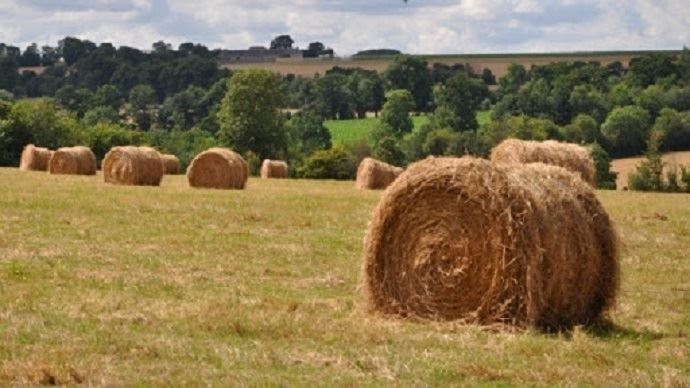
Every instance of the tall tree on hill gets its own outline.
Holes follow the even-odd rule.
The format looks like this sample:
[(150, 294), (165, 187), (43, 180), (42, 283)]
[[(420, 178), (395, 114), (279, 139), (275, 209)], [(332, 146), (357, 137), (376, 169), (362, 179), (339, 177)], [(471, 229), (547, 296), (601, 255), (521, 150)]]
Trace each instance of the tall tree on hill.
[(280, 89), (281, 79), (275, 74), (266, 70), (253, 69), (238, 71), (230, 79), (227, 93), (221, 103), (218, 114), (220, 128), (219, 137), (222, 143), (241, 153), (251, 151), (261, 158), (275, 158), (285, 151), (287, 139), (284, 116), (279, 109), (284, 105), (285, 99)]
[(414, 98), (416, 111), (421, 112), (426, 112), (430, 109), (432, 86), (432, 81), (430, 72), (427, 66), (427, 62), (420, 58), (408, 55), (400, 55), (395, 58), (386, 71), (385, 76), (390, 85), (390, 89), (404, 89), (409, 91)]
[[(482, 100), (488, 96), (489, 92), (488, 88), (481, 79), (475, 78), (470, 78), (466, 73), (460, 72), (447, 81), (445, 85), (439, 85), (434, 92), (435, 103), (437, 107), (436, 113), (444, 112), (448, 122), (442, 123), (438, 123), (440, 128), (447, 128), (456, 132), (460, 132), (470, 130), (476, 130), (478, 126), (476, 116)], [(444, 116), (443, 113), (438, 116)]]
[(271, 41), (270, 48), (273, 49), (291, 49), (294, 42), (290, 35), (279, 35)]

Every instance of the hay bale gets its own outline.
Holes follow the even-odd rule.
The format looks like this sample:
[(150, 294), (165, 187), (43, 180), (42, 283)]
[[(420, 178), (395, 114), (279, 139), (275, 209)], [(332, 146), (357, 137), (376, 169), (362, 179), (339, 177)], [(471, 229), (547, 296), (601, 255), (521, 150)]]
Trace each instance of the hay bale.
[(498, 323), (543, 328), (565, 328), (594, 321), (613, 304), (618, 284), (618, 257), (617, 238), (609, 218), (590, 187), (575, 175), (562, 168), (543, 164), (517, 165), (492, 165), (488, 160), (465, 158), (430, 158), (412, 165), (387, 190), (375, 211), (365, 239), (364, 256), (364, 283), (369, 306), (372, 310), (388, 314), (484, 324)]
[(513, 139), (508, 139), (501, 143), (492, 150), (491, 157), (492, 161), (498, 163), (518, 163), (522, 164), (531, 163), (541, 163), (563, 167), (568, 170), (579, 174), (588, 183), (593, 186), (596, 186), (596, 172), (594, 163), (587, 148), (576, 144), (568, 143), (561, 143), (556, 141), (550, 140), (542, 142)]
[(358, 168), (356, 178), (356, 188), (361, 189), (373, 189), (371, 190), (384, 189), (387, 187), (403, 172), (402, 168), (393, 166), (389, 164), (368, 157), (363, 159)]
[(155, 149), (148, 147), (125, 146), (121, 147), (114, 147), (105, 155), (102, 165), (105, 183), (123, 185), (142, 185), (159, 186), (164, 174), (164, 165), (159, 153)]
[(83, 146), (76, 146), (74, 147), (66, 147), (60, 148), (54, 152), (49, 161), (48, 166), (48, 173), (53, 174), (84, 175), (95, 175), (97, 168), (96, 159), (95, 155), (90, 148)]
[(288, 166), (285, 161), (273, 160), (265, 159), (262, 164), (261, 169), (261, 178), (267, 179), (270, 178), (288, 178)]
[(164, 174), (168, 175), (172, 175), (179, 174), (180, 167), (180, 163), (178, 158), (174, 155), (170, 154), (161, 154), (160, 156), (162, 161), (164, 165)]
[(41, 147), (37, 147), (32, 144), (27, 144), (23, 150), (20, 161), (20, 170), (25, 171), (47, 171), (48, 167), (48, 163), (54, 151)]
[(248, 165), (240, 155), (226, 148), (211, 148), (197, 155), (192, 161), (187, 170), (187, 179), (191, 187), (225, 189), (244, 189), (249, 175)]

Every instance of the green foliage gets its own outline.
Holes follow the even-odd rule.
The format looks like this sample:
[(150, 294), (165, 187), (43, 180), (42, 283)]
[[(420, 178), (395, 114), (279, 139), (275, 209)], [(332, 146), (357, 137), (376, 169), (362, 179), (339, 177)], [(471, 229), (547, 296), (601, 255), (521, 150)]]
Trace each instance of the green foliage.
[(646, 159), (637, 166), (635, 171), (628, 176), (628, 183), (629, 189), (639, 191), (663, 191), (666, 187), (663, 177), (664, 163), (658, 149), (660, 138), (660, 134), (655, 132), (650, 137), (648, 144), (648, 149), (646, 155)]
[(101, 161), (105, 155), (111, 148), (116, 146), (137, 145), (144, 144), (146, 139), (143, 133), (127, 129), (115, 124), (100, 122), (92, 126), (79, 128), (75, 136), (78, 143), (90, 147), (96, 156), (97, 160)]
[(314, 111), (304, 110), (292, 117), (288, 124), (288, 152), (290, 165), (292, 166), (291, 172), (296, 172), (296, 168), (301, 164), (304, 158), (317, 150), (326, 149), (331, 148), (331, 135), (328, 129), (324, 125), (323, 118)]
[(246, 162), (250, 173), (253, 176), (259, 176), (261, 167), (262, 160), (257, 154), (251, 151), (245, 151), (242, 155)]
[(275, 74), (265, 70), (243, 70), (234, 74), (230, 81), (228, 91), (221, 104), (218, 114), (220, 128), (219, 137), (222, 143), (231, 147), (238, 152), (254, 151), (261, 159), (274, 158), (286, 149), (287, 137), (285, 125), (285, 118), (280, 110), (285, 100), (280, 88), (280, 78)]
[(87, 88), (78, 88), (70, 84), (59, 89), (55, 94), (55, 103), (61, 107), (76, 113), (81, 118), (87, 110), (93, 105), (93, 95)]
[(114, 110), (118, 110), (122, 104), (124, 99), (121, 95), (119, 90), (115, 86), (107, 84), (98, 87), (93, 97), (93, 106), (97, 107), (102, 106), (110, 107)]
[(92, 126), (98, 123), (106, 123), (115, 124), (119, 122), (119, 116), (117, 111), (113, 107), (109, 106), (99, 106), (86, 112), (82, 121), (86, 125)]
[(437, 128), (447, 128), (457, 132), (472, 130), (478, 129), (477, 116), (477, 111), (479, 108), (482, 100), (489, 96), (488, 88), (481, 79), (471, 78), (465, 73), (458, 73), (448, 80), (445, 85), (439, 85), (434, 92), (434, 98), (437, 109), (435, 115), (446, 118), (437, 123)]
[(596, 171), (596, 177), (597, 187), (601, 189), (614, 190), (616, 189), (616, 183), (617, 173), (611, 171), (611, 159), (608, 153), (596, 142), (593, 142), (589, 148), (591, 156), (594, 162)]
[(375, 145), (373, 149), (373, 156), (377, 159), (396, 166), (402, 166), (405, 162), (405, 155), (400, 146), (399, 141), (396, 137), (388, 136), (380, 139)]
[(411, 110), (414, 108), (414, 101), (411, 93), (406, 90), (401, 89), (389, 91), (386, 95), (386, 102), (381, 113), (381, 123), (389, 128), (395, 136), (400, 137), (411, 131), (414, 125), (410, 115)]
[(526, 140), (534, 140), (541, 141), (551, 139), (561, 140), (561, 129), (554, 123), (547, 119), (541, 119), (524, 116), (512, 116), (500, 121), (493, 121), (485, 127), (480, 130), (480, 134), (484, 139), (488, 145), (495, 145), (508, 138), (516, 138)]
[(204, 103), (205, 90), (197, 86), (190, 86), (189, 88), (166, 99), (159, 112), (158, 116), (158, 120), (162, 128), (170, 129), (174, 128), (184, 130), (188, 130), (208, 114), (207, 113)]
[(447, 129), (437, 129), (428, 133), (422, 148), (423, 152), (427, 155), (434, 155), (439, 156), (451, 154), (455, 138), (454, 133)]
[(653, 118), (657, 117), (662, 108), (664, 108), (665, 102), (666, 92), (663, 87), (656, 85), (651, 85), (637, 94), (634, 100), (637, 105), (648, 111)]
[(654, 124), (654, 130), (660, 132), (661, 136), (661, 142), (660, 149), (665, 151), (676, 150), (685, 150), (690, 149), (690, 114), (682, 114), (670, 108), (665, 108), (661, 110)]
[(641, 154), (645, 148), (645, 144), (650, 128), (651, 117), (645, 109), (637, 106), (628, 106), (614, 109), (609, 115), (601, 128), (601, 132), (612, 145), (613, 153), (616, 157), (625, 156), (632, 156)]
[(580, 114), (574, 119), (572, 123), (562, 128), (563, 139), (569, 142), (579, 144), (589, 144), (601, 140), (601, 134), (599, 128), (599, 126), (594, 118), (585, 114)]
[(432, 85), (431, 75), (426, 61), (418, 57), (406, 55), (398, 55), (389, 66), (384, 75), (390, 86), (389, 90), (398, 89), (404, 89), (410, 92), (414, 99), (416, 112), (425, 112), (429, 110), (431, 101)]
[(213, 135), (197, 128), (186, 131), (174, 130), (170, 132), (157, 130), (151, 131), (146, 134), (146, 139), (151, 145), (164, 152), (176, 155), (180, 161), (181, 170), (185, 170), (195, 155), (209, 148), (219, 146)]
[(298, 169), (298, 176), (309, 179), (331, 179), (344, 180), (353, 178), (356, 171), (356, 166), (351, 156), (341, 145), (337, 145), (332, 148), (327, 150), (320, 150), (315, 152), (305, 159), (304, 164)]
[(51, 101), (44, 99), (36, 100), (21, 100), (14, 103), (0, 126), (0, 165), (17, 165), (22, 150), (25, 145), (31, 143), (52, 149), (62, 146), (73, 145), (73, 136), (77, 123), (74, 117), (65, 112), (57, 110)]
[(319, 78), (314, 81), (314, 104), (316, 109), (322, 116), (334, 119), (350, 119), (354, 110), (354, 104), (352, 92), (348, 86), (348, 76), (338, 73), (329, 73), (323, 77)]

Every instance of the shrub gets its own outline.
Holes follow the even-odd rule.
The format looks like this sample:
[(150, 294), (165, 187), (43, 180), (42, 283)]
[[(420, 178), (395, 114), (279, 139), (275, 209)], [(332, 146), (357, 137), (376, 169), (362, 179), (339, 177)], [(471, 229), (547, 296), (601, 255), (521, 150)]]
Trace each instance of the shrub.
[(356, 165), (353, 161), (351, 156), (341, 145), (337, 145), (329, 150), (320, 150), (315, 152), (304, 160), (304, 164), (299, 167), (299, 176), (311, 179), (338, 179), (340, 180), (353, 179), (356, 171)]
[(92, 149), (98, 161), (102, 160), (107, 152), (112, 148), (116, 146), (139, 145), (145, 143), (145, 136), (140, 132), (130, 130), (115, 124), (105, 123), (99, 123), (92, 127), (83, 128), (76, 136), (79, 143), (86, 145)]
[(616, 189), (616, 183), (617, 173), (611, 171), (611, 159), (608, 153), (596, 142), (590, 146), (590, 154), (594, 162), (596, 171), (596, 177), (597, 187), (601, 189), (614, 190)]

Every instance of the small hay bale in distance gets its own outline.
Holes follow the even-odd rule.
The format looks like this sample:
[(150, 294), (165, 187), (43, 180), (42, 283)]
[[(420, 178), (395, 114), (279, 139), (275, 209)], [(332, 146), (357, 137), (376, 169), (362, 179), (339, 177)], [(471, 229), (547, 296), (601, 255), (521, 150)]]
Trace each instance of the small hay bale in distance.
[(288, 178), (288, 166), (285, 161), (273, 160), (265, 159), (262, 164), (260, 174), (262, 178), (266, 179), (270, 178), (274, 178), (283, 179)]
[(375, 190), (384, 189), (390, 185), (404, 170), (403, 169), (369, 157), (363, 159), (358, 168), (356, 178), (356, 188), (361, 189), (368, 189)]
[(162, 161), (164, 165), (164, 174), (169, 175), (174, 175), (179, 174), (180, 168), (180, 164), (179, 160), (175, 155), (169, 154), (161, 154), (160, 156)]
[(164, 174), (164, 165), (159, 152), (150, 147), (124, 146), (114, 147), (104, 156), (102, 167), (105, 182), (118, 185), (138, 185), (159, 186)]
[(541, 163), (558, 166), (562, 167), (572, 172), (580, 174), (581, 178), (591, 185), (596, 187), (596, 169), (592, 158), (586, 147), (570, 143), (565, 143), (549, 140), (543, 142), (535, 141), (529, 141), (514, 139), (507, 139), (492, 149), (491, 157), (491, 161), (498, 163), (516, 163), (520, 164), (535, 163)]
[(187, 178), (190, 186), (197, 188), (234, 189), (244, 189), (249, 175), (249, 170), (246, 161), (238, 154), (228, 149), (227, 148), (211, 148), (197, 155), (190, 164), (187, 170)]
[(97, 166), (95, 154), (89, 147), (81, 146), (67, 147), (60, 148), (54, 152), (49, 161), (48, 166), (48, 173), (53, 174), (80, 175), (95, 175), (97, 170)]
[(37, 147), (33, 144), (27, 144), (24, 148), (21, 155), (20, 164), (20, 170), (25, 171), (47, 171), (48, 167), (48, 163), (54, 151), (41, 147)]
[(578, 177), (562, 168), (543, 164), (515, 165), (494, 165), (484, 159), (462, 158), (430, 158), (412, 165), (388, 188), (373, 214), (364, 243), (364, 287), (370, 309), (385, 314), (460, 321), (485, 325), (503, 324), (544, 329), (566, 328), (595, 321), (613, 305), (618, 285), (618, 241), (610, 220), (591, 187)]

